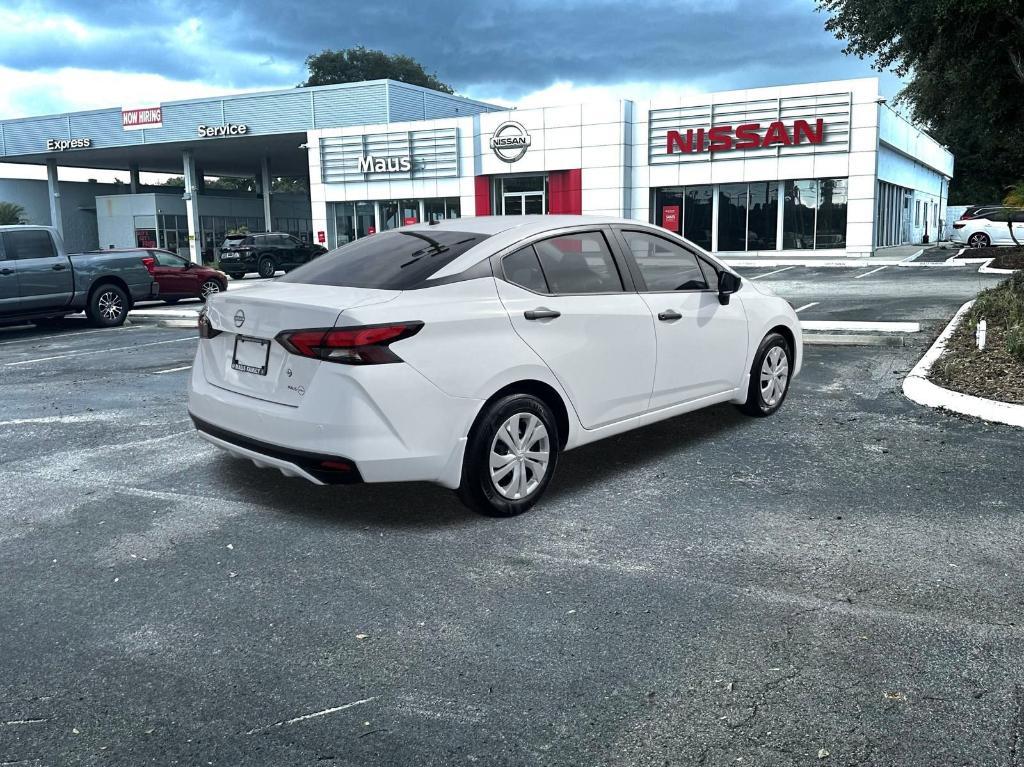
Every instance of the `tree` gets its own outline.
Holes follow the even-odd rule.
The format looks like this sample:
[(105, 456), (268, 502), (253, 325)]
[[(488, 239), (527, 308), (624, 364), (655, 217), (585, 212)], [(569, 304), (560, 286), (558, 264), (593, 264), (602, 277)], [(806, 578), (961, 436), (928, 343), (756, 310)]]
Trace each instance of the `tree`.
[(24, 209), (19, 205), (9, 202), (0, 202), (0, 225), (15, 225), (27, 223)]
[(306, 87), (381, 79), (390, 79), (439, 91), (450, 94), (455, 93), (451, 87), (437, 78), (435, 74), (426, 72), (421, 64), (409, 56), (398, 54), (391, 55), (379, 50), (372, 50), (359, 46), (340, 50), (327, 50), (308, 56), (305, 62), (309, 73), (308, 79), (299, 87)]
[(824, 27), (846, 42), (846, 54), (873, 59), (873, 66), (880, 71), (890, 70), (908, 82), (896, 100), (908, 106), (912, 117), (955, 154), (956, 169), (950, 189), (950, 204), (986, 203), (998, 200), (1007, 186), (1024, 176), (1024, 9), (1020, 3), (1006, 0), (818, 0), (818, 8), (831, 16)]

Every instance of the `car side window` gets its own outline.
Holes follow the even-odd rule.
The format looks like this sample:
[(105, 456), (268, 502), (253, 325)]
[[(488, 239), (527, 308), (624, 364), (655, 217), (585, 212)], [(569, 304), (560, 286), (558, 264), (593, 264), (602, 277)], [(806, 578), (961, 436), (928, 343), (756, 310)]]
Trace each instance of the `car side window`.
[(185, 261), (181, 258), (173, 254), (163, 251), (156, 250), (158, 251), (150, 251), (159, 266), (168, 267), (176, 267), (181, 268), (185, 266)]
[(583, 232), (561, 235), (537, 242), (534, 247), (550, 291), (556, 294), (582, 294), (616, 292), (623, 292), (623, 283), (605, 238), (600, 232)]
[(998, 223), (1006, 223), (1009, 219), (1009, 212), (1004, 210), (999, 210), (983, 216), (990, 221)]
[(504, 258), (502, 262), (502, 268), (506, 281), (537, 293), (550, 293), (549, 288), (535, 251), (532, 245), (521, 249)]
[(51, 236), (46, 230), (29, 230), (3, 232), (4, 247), (6, 254), (6, 258), (10, 260), (21, 260), (51, 258), (57, 255)]
[(637, 265), (645, 283), (648, 292), (663, 292), (687, 290), (708, 290), (709, 283), (696, 256), (681, 246), (657, 236), (641, 232), (627, 230), (622, 232), (630, 253)]

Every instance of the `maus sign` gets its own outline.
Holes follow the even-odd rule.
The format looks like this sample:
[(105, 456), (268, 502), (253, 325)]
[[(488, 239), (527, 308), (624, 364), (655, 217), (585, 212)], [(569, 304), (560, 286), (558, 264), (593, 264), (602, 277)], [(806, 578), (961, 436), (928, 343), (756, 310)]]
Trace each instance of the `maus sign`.
[(377, 157), (370, 155), (362, 156), (358, 161), (358, 167), (360, 172), (365, 173), (386, 173), (407, 172), (411, 171), (412, 165), (412, 161), (408, 156), (392, 157)]
[(709, 128), (687, 129), (685, 134), (673, 130), (667, 131), (667, 154), (680, 153), (718, 152), (807, 144), (822, 144), (824, 139), (824, 119), (818, 118), (813, 125), (805, 120), (795, 120), (790, 127), (782, 121), (771, 122), (762, 135), (762, 123), (748, 123), (737, 126), (721, 125)]

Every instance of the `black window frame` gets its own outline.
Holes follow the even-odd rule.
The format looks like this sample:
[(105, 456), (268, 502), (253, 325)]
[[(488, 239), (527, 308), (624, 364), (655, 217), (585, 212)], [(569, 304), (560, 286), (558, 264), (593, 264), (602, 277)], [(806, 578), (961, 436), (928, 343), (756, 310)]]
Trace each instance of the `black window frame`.
[[(638, 293), (666, 295), (697, 293), (718, 293), (718, 285), (722, 271), (700, 253), (688, 246), (683, 238), (675, 239), (659, 231), (654, 231), (640, 226), (618, 225), (611, 228), (615, 233), (618, 246), (631, 273)], [(625, 232), (633, 232), (663, 240), (678, 247), (694, 256), (707, 284), (703, 289), (693, 288), (682, 290), (654, 290), (649, 288), (638, 264), (630, 249), (624, 235)], [(713, 286), (708, 279), (709, 272), (714, 276)]]
[[(637, 293), (635, 282), (626, 262), (623, 258), (620, 245), (610, 226), (598, 226), (570, 227), (543, 232), (517, 243), (491, 258), (492, 269), (495, 275), (499, 275), (502, 280), (523, 290), (539, 295), (554, 297), (585, 296), (604, 296)], [(612, 262), (620, 278), (621, 290), (577, 293), (560, 293), (556, 292), (538, 293), (509, 279), (504, 269), (504, 259), (528, 247), (532, 247), (547, 240), (582, 234), (601, 234), (612, 258)], [(539, 256), (534, 248), (546, 284), (550, 292), (550, 284)]]

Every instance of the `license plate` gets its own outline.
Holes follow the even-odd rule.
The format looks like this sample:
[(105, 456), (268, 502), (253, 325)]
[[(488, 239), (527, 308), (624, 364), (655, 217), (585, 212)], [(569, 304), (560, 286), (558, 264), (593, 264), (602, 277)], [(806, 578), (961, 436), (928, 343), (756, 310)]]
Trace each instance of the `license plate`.
[(236, 336), (233, 357), (231, 367), (235, 370), (262, 376), (267, 375), (270, 346), (270, 341), (262, 339), (240, 336)]

